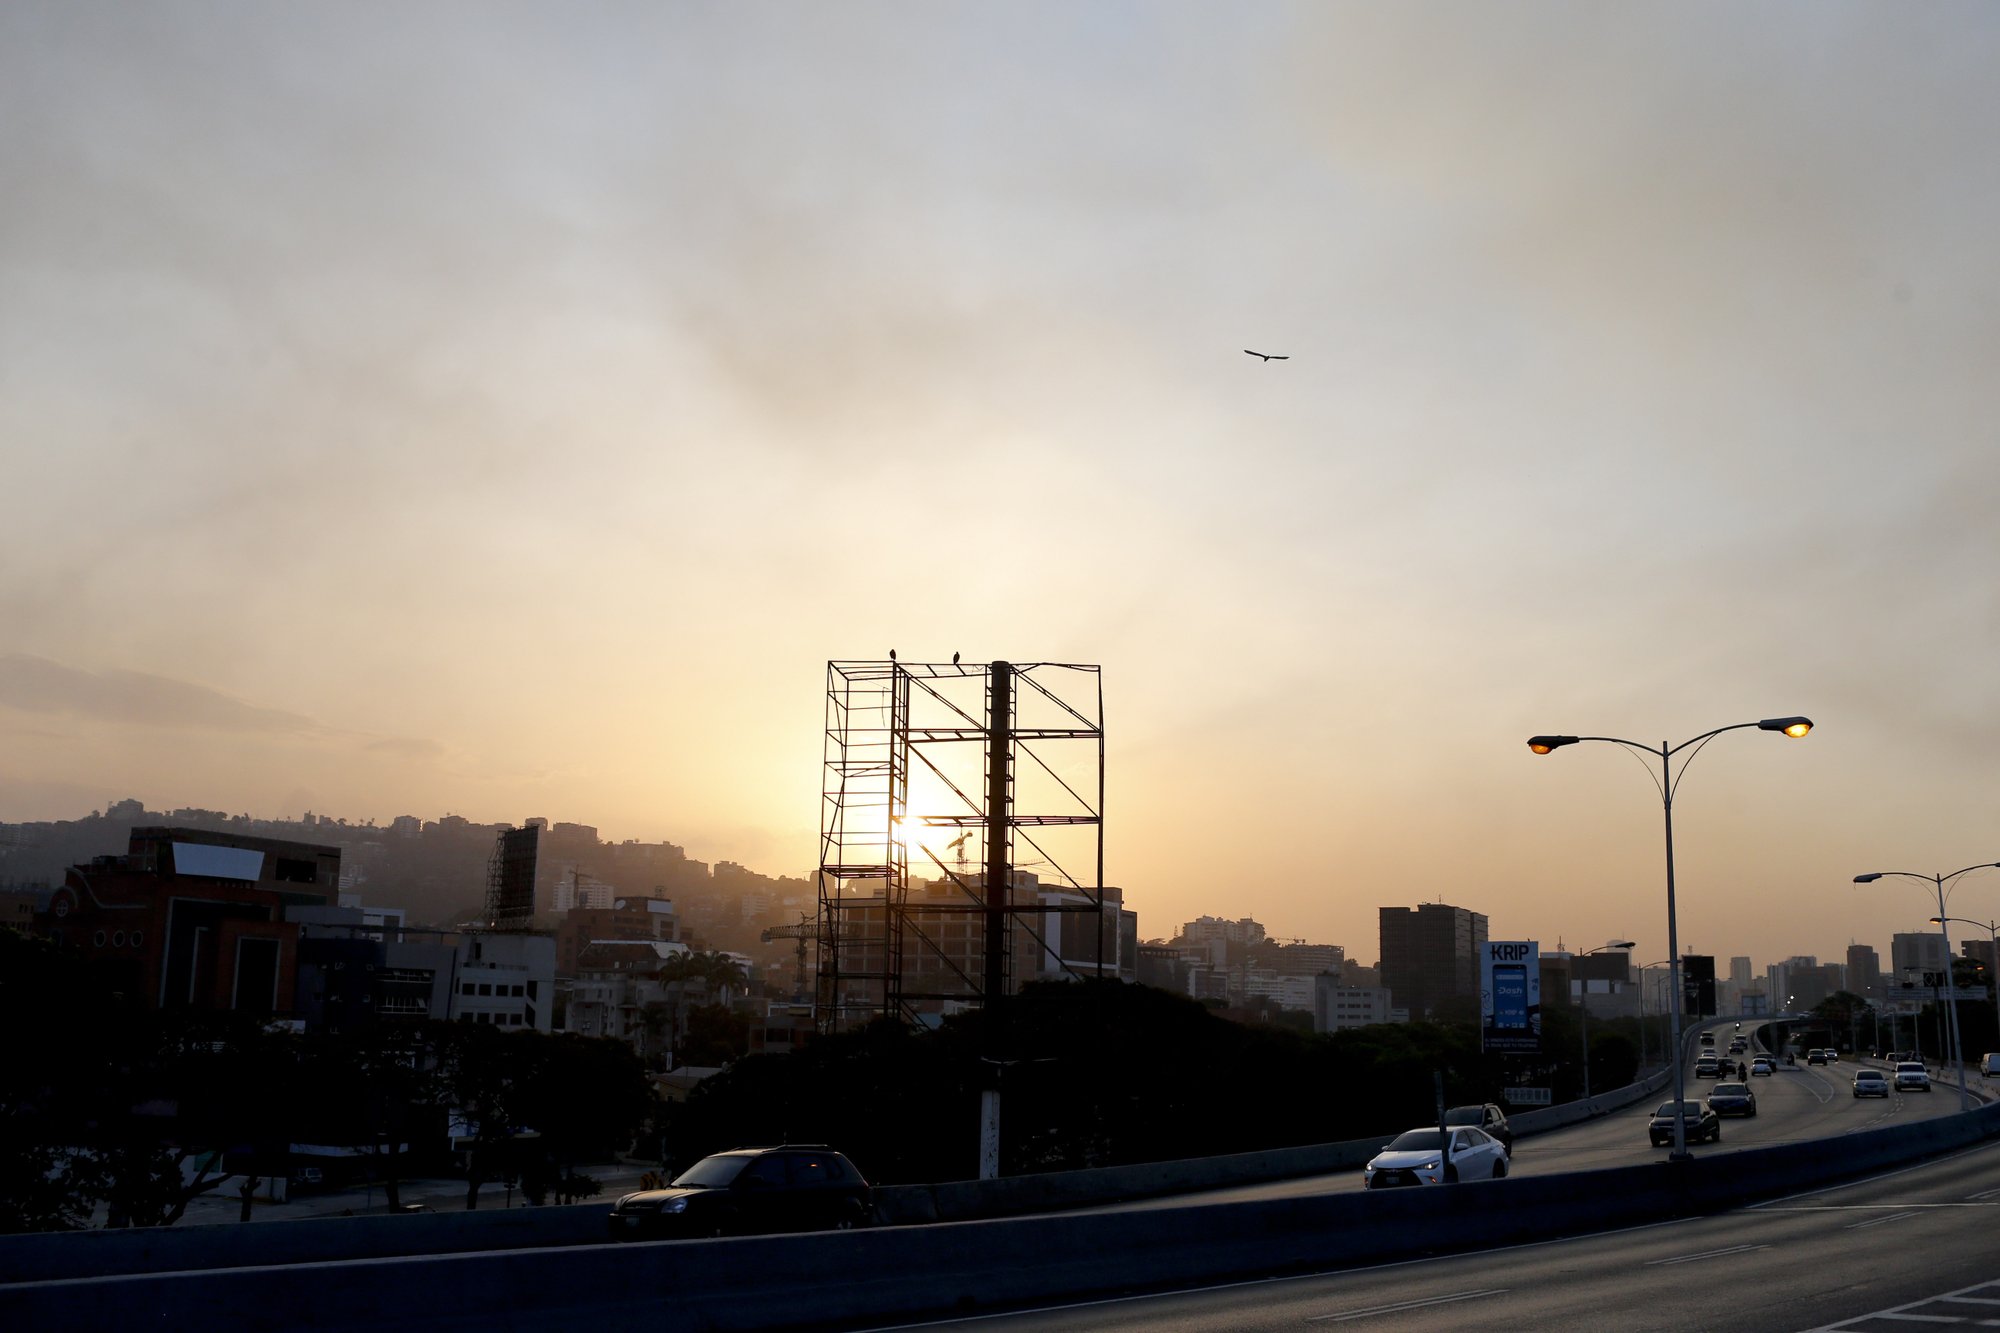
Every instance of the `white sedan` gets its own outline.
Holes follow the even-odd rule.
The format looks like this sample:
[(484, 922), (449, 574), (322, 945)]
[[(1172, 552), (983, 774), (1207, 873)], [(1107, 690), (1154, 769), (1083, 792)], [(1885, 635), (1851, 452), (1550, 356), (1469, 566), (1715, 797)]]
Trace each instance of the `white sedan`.
[(1500, 1142), (1476, 1127), (1460, 1127), (1447, 1130), (1431, 1127), (1408, 1131), (1391, 1141), (1364, 1169), (1364, 1183), (1368, 1190), (1401, 1186), (1456, 1183), (1464, 1180), (1499, 1179), (1508, 1173), (1508, 1154)]

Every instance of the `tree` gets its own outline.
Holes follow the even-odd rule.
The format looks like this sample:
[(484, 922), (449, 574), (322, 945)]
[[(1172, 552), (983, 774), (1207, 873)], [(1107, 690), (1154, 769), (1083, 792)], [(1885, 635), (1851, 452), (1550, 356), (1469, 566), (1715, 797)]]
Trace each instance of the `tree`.
[(466, 1158), (467, 1187), (465, 1208), (476, 1210), (479, 1190), (486, 1181), (507, 1174), (513, 1166), (511, 1150), (517, 1128), (521, 1125), (523, 1055), (527, 1042), (539, 1033), (507, 1033), (487, 1025), (460, 1023), (441, 1030), (437, 1049), (439, 1089), (448, 1099), (471, 1142)]

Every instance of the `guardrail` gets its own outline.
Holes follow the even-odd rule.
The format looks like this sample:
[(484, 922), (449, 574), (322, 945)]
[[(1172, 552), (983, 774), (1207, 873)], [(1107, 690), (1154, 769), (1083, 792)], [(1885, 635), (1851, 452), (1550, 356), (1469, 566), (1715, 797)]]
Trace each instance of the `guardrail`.
[(1287, 1272), (1325, 1271), (1415, 1254), (1483, 1248), (1717, 1211), (2000, 1137), (2000, 1105), (1951, 1116), (1841, 1136), (1838, 1155), (1811, 1141), (1597, 1171), (1368, 1194), (1351, 1193), (885, 1230), (713, 1241), (661, 1242), (61, 1281), (0, 1286), (0, 1322), (10, 1327), (123, 1330), (149, 1324), (212, 1329), (366, 1329), (437, 1322), (496, 1330), (643, 1324), (650, 1330), (738, 1330), (975, 1313), (1019, 1303), (1171, 1288)]

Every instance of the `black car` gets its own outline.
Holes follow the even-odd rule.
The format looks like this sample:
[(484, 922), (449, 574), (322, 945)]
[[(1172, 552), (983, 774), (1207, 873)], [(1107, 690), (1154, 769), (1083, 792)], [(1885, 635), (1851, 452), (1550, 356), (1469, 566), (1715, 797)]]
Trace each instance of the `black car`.
[(1755, 1094), (1744, 1082), (1724, 1082), (1716, 1084), (1707, 1100), (1708, 1107), (1719, 1116), (1732, 1114), (1753, 1117), (1757, 1116), (1757, 1103)]
[[(1684, 1136), (1686, 1143), (1705, 1140), (1720, 1142), (1720, 1119), (1713, 1110), (1698, 1102), (1681, 1102), (1680, 1107), (1685, 1126)], [(1649, 1125), (1650, 1140), (1654, 1146), (1664, 1146), (1673, 1142), (1676, 1103), (1670, 1101), (1659, 1105)]]
[(814, 1144), (732, 1150), (706, 1157), (676, 1177), (668, 1188), (626, 1194), (617, 1200), (607, 1219), (613, 1240), (719, 1236), (763, 1232), (850, 1228), (866, 1224), (872, 1213), (872, 1188), (842, 1153)]
[(1452, 1108), (1446, 1112), (1443, 1123), (1447, 1127), (1470, 1126), (1479, 1128), (1498, 1141), (1510, 1156), (1514, 1136), (1503, 1111), (1497, 1104), (1467, 1105)]

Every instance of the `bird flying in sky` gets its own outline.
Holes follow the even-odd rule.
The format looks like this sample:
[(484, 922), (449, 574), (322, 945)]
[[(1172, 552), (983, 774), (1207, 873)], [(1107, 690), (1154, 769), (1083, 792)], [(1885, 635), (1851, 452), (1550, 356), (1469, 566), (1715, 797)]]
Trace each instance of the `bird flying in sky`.
[(1289, 359), (1289, 355), (1280, 355), (1266, 354), (1249, 349), (1244, 349), (1246, 354), (1258, 357), (1267, 362), (1273, 360), (1282, 360)]

